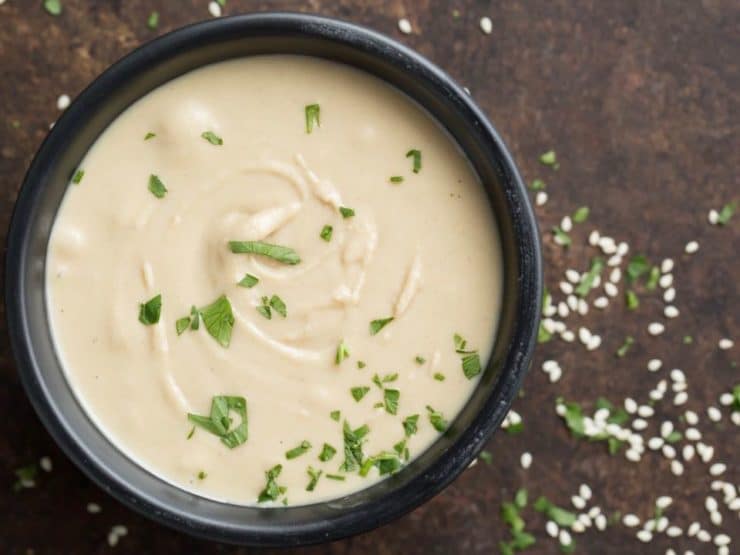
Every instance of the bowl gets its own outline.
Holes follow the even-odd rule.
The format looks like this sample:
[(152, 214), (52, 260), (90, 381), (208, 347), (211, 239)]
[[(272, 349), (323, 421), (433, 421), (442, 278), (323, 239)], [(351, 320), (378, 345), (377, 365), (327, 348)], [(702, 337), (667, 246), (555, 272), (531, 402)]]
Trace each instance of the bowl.
[[(80, 94), (55, 125), (34, 158), (18, 196), (8, 236), (6, 263), (6, 311), (12, 347), (23, 386), (42, 422), (67, 455), (104, 490), (133, 509), (165, 525), (203, 538), (254, 546), (291, 546), (329, 541), (372, 529), (408, 512), (441, 491), (468, 467), (504, 418), (528, 368), (537, 335), (542, 284), (541, 263), (537, 226), (522, 180), (502, 140), (472, 99), (446, 74), (418, 54), (380, 34), (357, 25), (312, 15), (272, 13), (216, 19), (182, 28), (142, 46), (113, 65)], [(280, 53), (301, 54), (324, 58), (359, 68), (393, 85), (424, 107), (450, 133), (470, 160), (486, 189), (497, 223), (502, 245), (504, 273), (502, 312), (494, 349), (476, 390), (448, 430), (432, 446), (394, 476), (348, 496), (310, 505), (269, 509), (234, 505), (206, 499), (180, 489), (151, 474), (121, 453), (96, 427), (83, 410), (67, 382), (51, 337), (45, 291), (45, 259), (51, 228), (71, 176), (88, 149), (111, 122), (132, 103), (159, 85), (200, 66), (236, 57)]]

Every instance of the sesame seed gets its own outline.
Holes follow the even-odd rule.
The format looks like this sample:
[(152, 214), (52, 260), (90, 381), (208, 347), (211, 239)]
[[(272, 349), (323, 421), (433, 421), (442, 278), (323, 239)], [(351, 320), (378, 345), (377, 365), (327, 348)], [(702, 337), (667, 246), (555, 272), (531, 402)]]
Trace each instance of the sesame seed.
[(649, 405), (641, 405), (638, 409), (638, 414), (640, 417), (647, 418), (652, 417), (654, 414), (654, 409)]
[(546, 526), (546, 531), (549, 536), (555, 538), (557, 537), (559, 532), (559, 528), (557, 524), (553, 521), (547, 521)]
[(707, 408), (707, 414), (710, 420), (714, 422), (719, 422), (722, 417), (722, 413), (717, 407), (711, 406)]
[(512, 425), (516, 425), (522, 422), (521, 416), (516, 412), (516, 411), (512, 410), (509, 413), (509, 420)]
[(598, 348), (601, 344), (602, 340), (600, 336), (598, 335), (593, 335), (590, 339), (586, 346), (587, 350), (592, 351)]
[(735, 411), (733, 412), (732, 412), (730, 417), (732, 422), (737, 426), (740, 426), (740, 411)]
[(682, 450), (682, 454), (684, 461), (688, 462), (692, 460), (694, 456), (695, 452), (695, 451), (694, 447), (690, 444), (685, 444)]
[(706, 445), (702, 443), (698, 443), (696, 448), (699, 455), (703, 463), (707, 463), (712, 460), (714, 453), (714, 448)]
[(562, 218), (560, 226), (562, 230), (562, 231), (567, 232), (566, 233), (571, 231), (573, 226), (570, 216), (566, 216)]
[(561, 333), (561, 339), (567, 342), (573, 342), (575, 339), (575, 335), (571, 330), (567, 330)]
[(578, 299), (577, 310), (580, 315), (586, 315), (588, 312), (588, 305), (585, 299), (580, 298), (582, 299)]
[(620, 268), (614, 268), (610, 273), (609, 280), (610, 282), (615, 283), (615, 284), (619, 282), (621, 278), (621, 272)]
[(624, 401), (624, 407), (626, 411), (630, 414), (634, 414), (637, 410), (638, 406), (635, 400), (631, 398), (626, 398)]
[(640, 518), (633, 514), (627, 514), (623, 517), (622, 521), (625, 526), (630, 527), (635, 527), (639, 525), (640, 523)]
[(726, 546), (730, 544), (731, 543), (731, 539), (728, 535), (724, 534), (717, 534), (714, 538), (714, 544), (717, 546)]
[(618, 292), (618, 288), (614, 284), (610, 282), (606, 282), (605, 284), (604, 282), (604, 291), (609, 297), (613, 297), (617, 296)]
[(483, 33), (487, 35), (491, 34), (492, 30), (492, 21), (489, 17), (485, 16), (480, 19), (480, 28)]
[(663, 516), (657, 520), (656, 527), (656, 531), (660, 533), (664, 532), (668, 526), (669, 522), (667, 517)]
[(647, 428), (647, 423), (644, 419), (640, 418), (636, 418), (638, 419), (633, 420), (632, 425), (633, 428), (638, 431), (641, 431)]
[(662, 323), (658, 322), (653, 322), (649, 324), (647, 329), (649, 334), (655, 336), (659, 335), (663, 333), (665, 329), (665, 327)]
[(639, 530), (636, 535), (637, 539), (638, 539), (643, 542), (646, 543), (650, 542), (652, 540), (653, 536), (651, 532), (647, 530)]
[(668, 548), (665, 553), (665, 555), (677, 555), (676, 551), (671, 548)]
[(727, 466), (723, 463), (715, 463), (709, 468), (709, 472), (711, 476), (719, 476), (723, 474), (726, 470)]
[(571, 544), (572, 542), (572, 538), (570, 534), (567, 530), (561, 529), (558, 535), (558, 539), (561, 544), (566, 546)]
[(677, 526), (674, 525), (667, 528), (666, 533), (667, 536), (672, 537), (677, 537), (681, 536), (683, 532), (681, 528)]
[(51, 459), (49, 457), (45, 456), (40, 459), (39, 464), (42, 469), (46, 472), (51, 472), (53, 467)]
[(675, 318), (679, 315), (679, 311), (676, 307), (672, 305), (667, 305), (664, 310), (664, 314), (666, 318)]
[(663, 295), (663, 299), (666, 303), (670, 303), (674, 301), (676, 296), (676, 292), (675, 288), (671, 287), (667, 289), (666, 289)]
[(533, 457), (532, 457), (531, 453), (527, 452), (523, 452), (520, 458), (520, 463), (523, 469), (527, 469), (531, 466)]
[(688, 395), (686, 391), (681, 391), (675, 395), (673, 402), (675, 406), (680, 406), (686, 403), (688, 399)]
[(676, 459), (672, 459), (670, 467), (671, 471), (674, 475), (679, 476), (683, 474), (684, 468), (682, 463)]
[(542, 366), (542, 370), (547, 373), (548, 373), (558, 368), (559, 368), (559, 364), (557, 361), (553, 360), (547, 360), (543, 362)]
[[(548, 194), (544, 191), (538, 191), (535, 197), (535, 204), (538, 206), (542, 206), (546, 204), (548, 200)], [(411, 33), (410, 29), (408, 32)], [(399, 28), (400, 26), (400, 21), (399, 23)], [(409, 25), (409, 30), (410, 28), (410, 23)]]
[(607, 520), (604, 514), (599, 514), (595, 517), (594, 521), (596, 528), (601, 531), (605, 530), (607, 526)]
[(673, 382), (672, 385), (672, 390), (675, 392), (680, 392), (685, 391), (688, 387), (687, 383), (685, 382)]
[(611, 237), (605, 237), (600, 237), (598, 244), (604, 254), (608, 254), (610, 255), (615, 253), (617, 249), (616, 245), (614, 241)]
[(579, 520), (576, 520), (571, 526), (571, 531), (575, 533), (580, 533), (578, 534), (585, 532), (586, 528), (584, 524)]
[(567, 304), (569, 309), (573, 311), (576, 311), (578, 307), (578, 299), (573, 295), (568, 295), (566, 299)]
[(561, 301), (558, 305), (558, 314), (561, 318), (565, 318), (569, 315), (570, 311), (567, 304), (566, 303)]
[(653, 437), (649, 439), (647, 444), (649, 449), (653, 450), (657, 450), (661, 448), (664, 444), (664, 442), (663, 438), (657, 437)]
[(659, 279), (659, 285), (661, 288), (666, 289), (670, 287), (673, 283), (673, 275), (669, 273), (662, 275)]
[(718, 223), (719, 219), (719, 214), (717, 210), (713, 209), (710, 209), (708, 213), (708, 220), (710, 224), (715, 225)]
[(711, 541), (711, 536), (708, 531), (702, 529), (698, 532), (696, 536), (698, 540), (705, 543)]
[(674, 266), (674, 262), (673, 259), (669, 258), (665, 258), (661, 263), (660, 269), (661, 273), (665, 274), (669, 273), (673, 270)]
[(572, 294), (574, 289), (572, 284), (568, 282), (564, 281), (560, 281), (562, 282), (559, 282), (559, 287), (562, 293), (566, 295), (568, 295)]
[(710, 513), (710, 521), (716, 526), (721, 526), (723, 521), (723, 519), (722, 515), (719, 511), (715, 511)]
[(87, 504), (86, 508), (87, 512), (91, 514), (95, 514), (100, 513), (102, 509), (101, 509), (100, 505), (97, 504), (93, 502), (91, 502)]
[(556, 404), (556, 412), (559, 416), (563, 416), (566, 414), (567, 410), (565, 406), (561, 403)]
[(726, 406), (733, 404), (734, 400), (733, 394), (729, 393), (724, 393), (719, 397), (719, 401), (721, 405)]
[(618, 254), (614, 254), (616, 255), (613, 255), (608, 259), (607, 264), (610, 267), (615, 267), (620, 265), (622, 261), (622, 257)]
[(672, 369), (670, 373), (670, 378), (675, 382), (680, 382), (682, 383), (686, 381), (685, 373), (680, 369), (676, 368), (677, 369)]
[(620, 257), (626, 255), (629, 251), (629, 246), (626, 242), (622, 241), (624, 242), (620, 242), (617, 248), (617, 253)]
[(108, 535), (107, 538), (108, 545), (111, 547), (115, 547), (118, 543), (119, 539), (118, 535), (111, 531)]
[(719, 507), (718, 508), (718, 503), (715, 498), (711, 496), (706, 496), (704, 505), (707, 511), (711, 513), (717, 511)]
[(578, 337), (580, 341), (584, 344), (588, 344), (592, 336), (591, 332), (586, 328), (584, 327), (580, 327), (578, 331)]
[(608, 298), (604, 296), (599, 296), (601, 297), (596, 298), (593, 303), (593, 306), (597, 308), (602, 309), (606, 308), (608, 306), (609, 302)]
[(629, 460), (633, 462), (638, 462), (641, 458), (640, 453), (631, 447), (630, 449), (627, 449), (625, 453), (625, 457)]
[(649, 371), (654, 372), (658, 371), (662, 366), (662, 361), (659, 359), (651, 359), (648, 363), (647, 367)]
[(717, 551), (717, 555), (730, 555), (729, 548), (728, 546), (719, 546)]
[(573, 506), (577, 509), (581, 510), (581, 509), (585, 508), (586, 504), (586, 502), (584, 499), (577, 495), (573, 495), (571, 498), (571, 502)]
[(57, 102), (57, 106), (58, 110), (62, 111), (69, 107), (71, 101), (69, 96), (65, 94), (63, 94), (58, 97)]
[(596, 246), (599, 245), (600, 238), (600, 234), (597, 230), (593, 230), (589, 235), (588, 239), (588, 243), (592, 246)]
[(721, 338), (718, 343), (718, 347), (722, 350), (727, 350), (731, 349), (734, 345), (734, 343), (731, 339), (727, 338)]
[(685, 249), (684, 249), (686, 254), (692, 254), (698, 251), (699, 247), (699, 245), (697, 241), (691, 241), (686, 244)]
[(400, 32), (407, 35), (412, 33), (412, 28), (411, 24), (409, 20), (405, 18), (401, 18), (398, 22), (398, 27)]
[(125, 536), (128, 532), (127, 528), (125, 526), (121, 525), (115, 525), (117, 526), (113, 526), (112, 531), (113, 532), (120, 536)]
[(577, 518), (577, 522), (582, 525), (583, 529), (588, 528), (592, 526), (592, 521), (588, 514), (584, 513), (580, 513)]
[(220, 17), (222, 14), (221, 6), (215, 1), (211, 1), (208, 6), (208, 10), (211, 16), (216, 17)]
[(586, 484), (581, 484), (579, 488), (579, 496), (585, 500), (587, 501), (591, 499), (592, 497), (592, 491), (590, 487)]
[(665, 443), (662, 447), (662, 453), (665, 458), (670, 459), (674, 459), (676, 455), (676, 452), (674, 447), (670, 445), (666, 444)]
[(701, 526), (699, 522), (693, 521), (688, 528), (687, 532), (687, 536), (692, 537), (696, 535), (700, 530)]
[(687, 423), (691, 426), (695, 426), (698, 422), (699, 420), (698, 416), (694, 411), (690, 410), (686, 410), (684, 414), (684, 418), (685, 418)]

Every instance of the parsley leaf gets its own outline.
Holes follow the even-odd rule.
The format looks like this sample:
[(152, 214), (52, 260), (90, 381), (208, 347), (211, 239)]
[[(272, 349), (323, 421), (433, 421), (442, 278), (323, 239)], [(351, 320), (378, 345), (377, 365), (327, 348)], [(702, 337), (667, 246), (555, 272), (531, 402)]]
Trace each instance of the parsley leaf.
[(160, 199), (166, 195), (168, 191), (164, 184), (161, 180), (157, 175), (152, 174), (149, 178), (148, 184), (148, 188), (151, 193), (156, 197)]
[(152, 325), (158, 323), (161, 314), (162, 302), (161, 294), (159, 294), (148, 301), (139, 305), (139, 321), (145, 325)]
[(420, 150), (414, 149), (410, 149), (406, 154), (406, 158), (411, 157), (413, 161), (412, 172), (418, 174), (422, 166), (422, 154)]
[(270, 299), (270, 307), (282, 316), (287, 318), (287, 308), (284, 302), (280, 297), (276, 295), (272, 295)]
[(259, 283), (259, 279), (255, 276), (251, 274), (247, 273), (245, 275), (237, 284), (242, 287), (249, 288), (253, 287)]
[(322, 470), (317, 470), (310, 466), (309, 465), (307, 472), (310, 478), (310, 483), (305, 487), (306, 491), (313, 491), (317, 485), (318, 481), (322, 474)]
[(604, 260), (600, 257), (594, 257), (591, 262), (591, 266), (588, 272), (583, 276), (575, 289), (575, 293), (581, 297), (586, 297), (590, 291), (592, 289), (596, 279), (601, 273), (605, 266)]
[(159, 13), (156, 11), (152, 11), (148, 18), (147, 22), (147, 26), (151, 29), (153, 30), (157, 28), (159, 23)]
[(147, 132), (144, 137), (144, 141), (146, 141), (156, 137), (156, 134), (152, 132)]
[(285, 264), (294, 265), (300, 263), (300, 258), (296, 252), (291, 248), (283, 246), (266, 243), (259, 241), (229, 241), (228, 245), (232, 253), (241, 254), (255, 254), (268, 257)]
[(265, 473), (267, 481), (265, 488), (260, 493), (258, 499), (258, 503), (269, 501), (275, 501), (283, 494), (287, 491), (285, 487), (277, 485), (277, 480), (282, 470), (282, 465), (278, 464)]
[(201, 308), (199, 311), (202, 316), (204, 325), (209, 334), (223, 347), (229, 347), (233, 327), (235, 320), (229, 300), (225, 295), (222, 295), (211, 304)]
[(727, 225), (732, 217), (736, 209), (736, 202), (732, 202), (724, 205), (721, 209), (718, 214), (718, 218), (717, 223), (720, 225)]
[(370, 388), (366, 386), (356, 387), (351, 388), (351, 394), (355, 401), (358, 402), (370, 391)]
[(341, 341), (338, 346), (336, 351), (335, 360), (335, 365), (340, 365), (344, 360), (350, 356), (350, 353), (344, 341)]
[(85, 171), (81, 169), (77, 169), (72, 178), (72, 183), (77, 184), (79, 184), (82, 180), (85, 174)]
[(406, 437), (416, 434), (418, 429), (418, 423), (419, 415), (415, 414), (407, 417), (403, 420), (404, 433)]
[(306, 133), (309, 134), (314, 130), (314, 126), (320, 127), (320, 104), (311, 104), (305, 106), (305, 121)]
[(447, 429), (448, 423), (443, 417), (442, 413), (435, 411), (431, 406), (427, 406), (428, 416), (430, 422), (435, 429), (439, 432), (443, 432)]
[[(248, 437), (247, 403), (245, 397), (220, 395), (213, 397), (209, 416), (204, 416), (188, 413), (188, 420), (194, 424), (220, 437), (221, 441), (228, 447), (232, 449), (246, 442)], [(241, 418), (239, 424), (232, 428), (233, 420), (229, 415), (230, 410), (234, 412)]]
[(352, 430), (347, 421), (345, 420), (343, 426), (344, 449), (345, 459), (340, 468), (340, 470), (347, 472), (353, 471), (359, 469), (363, 463), (364, 457), (362, 450), (363, 439), (370, 430), (365, 424), (359, 428)]
[(305, 440), (295, 447), (296, 448), (291, 449), (285, 453), (286, 459), (291, 460), (300, 456), (306, 453), (311, 447), (311, 443)]
[(400, 396), (400, 391), (395, 389), (384, 389), (384, 404), (386, 412), (387, 412), (393, 415), (397, 414), (398, 405)]
[(57, 16), (61, 14), (63, 9), (62, 5), (60, 0), (44, 0), (44, 8), (50, 15)]
[(369, 327), (371, 335), (375, 335), (381, 330), (388, 324), (394, 320), (394, 317), (387, 317), (389, 318), (378, 319), (371, 321)]
[(211, 131), (206, 131), (201, 134), (201, 137), (210, 143), (210, 144), (219, 146), (223, 145), (223, 139)]
[(462, 358), (462, 367), (464, 375), (467, 379), (471, 379), (478, 375), (482, 370), (480, 360), (478, 353), (475, 353), (466, 355)]
[(573, 222), (580, 223), (585, 222), (588, 218), (590, 211), (587, 206), (580, 207), (573, 213), (572, 218)]
[(330, 225), (324, 225), (320, 233), (320, 237), (325, 241), (327, 242), (331, 241), (333, 233), (333, 227)]
[(318, 457), (320, 461), (325, 462), (329, 461), (334, 457), (336, 453), (336, 449), (332, 446), (324, 442), (321, 452)]

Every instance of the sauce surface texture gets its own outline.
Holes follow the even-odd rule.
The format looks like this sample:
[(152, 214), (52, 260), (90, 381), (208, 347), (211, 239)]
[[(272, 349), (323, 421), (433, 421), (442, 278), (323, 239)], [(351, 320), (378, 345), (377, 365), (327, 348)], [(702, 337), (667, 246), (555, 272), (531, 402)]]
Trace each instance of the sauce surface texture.
[(73, 178), (54, 225), (46, 265), (50, 323), (67, 378), (92, 420), (124, 453), (161, 478), (202, 496), (242, 504), (306, 504), (352, 493), (401, 468), (431, 444), (466, 403), (490, 354), (501, 302), (502, 276), (499, 237), (485, 193), (463, 153), (430, 116), (398, 91), (370, 75), (331, 62), (295, 56), (262, 56), (223, 62), (195, 70), (152, 91), (117, 118), (91, 148)]

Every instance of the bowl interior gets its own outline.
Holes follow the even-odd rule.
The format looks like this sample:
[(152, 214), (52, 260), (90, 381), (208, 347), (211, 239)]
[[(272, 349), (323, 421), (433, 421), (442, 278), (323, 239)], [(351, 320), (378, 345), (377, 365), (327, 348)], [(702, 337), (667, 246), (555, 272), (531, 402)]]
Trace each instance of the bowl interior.
[[(536, 226), (519, 176), (501, 141), (469, 98), (450, 79), (418, 55), (380, 35), (349, 24), (316, 17), (283, 14), (226, 18), (181, 29), (133, 52), (96, 80), (61, 118), (41, 148), (28, 173), (18, 201), (8, 241), (6, 299), (11, 338), (25, 388), (43, 422), (72, 459), (104, 489), (132, 507), (164, 523), (208, 538), (257, 545), (290, 545), (328, 540), (375, 527), (411, 509), (439, 491), (465, 469), (503, 418), (527, 368), (537, 331), (541, 281), (540, 258)], [(504, 300), (494, 350), (478, 388), (445, 434), (401, 472), (365, 490), (329, 502), (270, 510), (230, 505), (202, 498), (157, 479), (118, 451), (87, 418), (70, 389), (54, 349), (47, 318), (44, 271), (46, 250), (51, 227), (72, 173), (92, 143), (113, 120), (133, 102), (161, 84), (197, 67), (234, 57), (279, 53), (302, 54), (330, 59), (362, 69), (397, 87), (428, 110), (451, 134), (471, 161), (488, 193), (500, 233), (504, 260)]]

